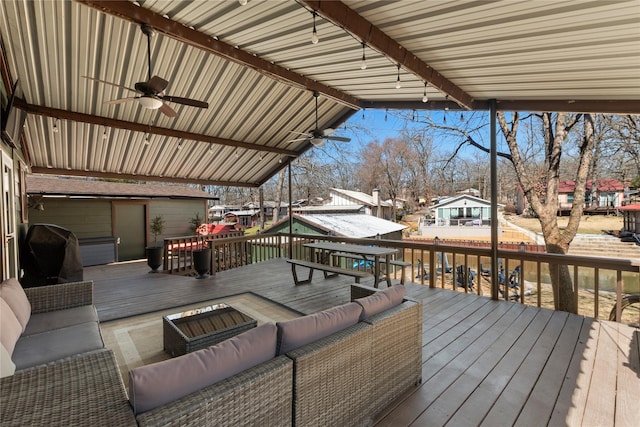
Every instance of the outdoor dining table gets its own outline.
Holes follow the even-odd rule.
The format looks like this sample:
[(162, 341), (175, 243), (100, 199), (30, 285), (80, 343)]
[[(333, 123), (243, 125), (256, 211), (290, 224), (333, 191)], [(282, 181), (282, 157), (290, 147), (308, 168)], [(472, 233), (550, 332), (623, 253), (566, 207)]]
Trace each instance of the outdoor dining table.
[(384, 260), (385, 268), (383, 277), (387, 282), (388, 286), (391, 286), (390, 272), (389, 263), (392, 257), (397, 251), (396, 249), (383, 247), (352, 244), (346, 244), (333, 242), (304, 243), (304, 247), (312, 249), (311, 257), (311, 261), (316, 261), (316, 251), (320, 251), (321, 257), (320, 262), (330, 264), (332, 259), (331, 255), (335, 253), (347, 253), (359, 256), (363, 259), (365, 263), (369, 262), (373, 264), (374, 276), (374, 287), (378, 287), (382, 275), (380, 266), (381, 260)]

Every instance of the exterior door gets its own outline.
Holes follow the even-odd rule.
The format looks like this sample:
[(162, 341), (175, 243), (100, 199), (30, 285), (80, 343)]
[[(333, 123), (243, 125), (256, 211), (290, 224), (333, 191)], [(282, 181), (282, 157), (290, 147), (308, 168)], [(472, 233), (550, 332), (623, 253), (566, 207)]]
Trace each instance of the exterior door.
[(0, 213), (1, 233), (2, 262), (0, 274), (3, 280), (9, 278), (18, 278), (17, 265), (18, 255), (16, 225), (16, 205), (15, 182), (12, 159), (3, 152), (0, 159), (0, 163), (2, 171), (2, 176), (0, 182), (0, 188), (2, 199), (2, 208)]
[(118, 244), (118, 261), (125, 261), (145, 258), (146, 226), (146, 205), (143, 203), (115, 202), (113, 204), (114, 237), (116, 237)]

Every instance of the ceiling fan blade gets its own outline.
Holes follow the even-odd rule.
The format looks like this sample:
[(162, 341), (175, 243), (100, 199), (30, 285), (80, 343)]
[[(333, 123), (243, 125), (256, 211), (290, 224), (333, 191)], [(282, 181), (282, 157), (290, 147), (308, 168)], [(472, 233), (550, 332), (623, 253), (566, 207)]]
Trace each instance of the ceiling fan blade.
[(136, 97), (128, 97), (126, 98), (117, 99), (113, 100), (105, 101), (104, 104), (119, 104), (131, 101), (137, 99)]
[(171, 108), (168, 104), (164, 103), (163, 104), (159, 109), (159, 111), (169, 117), (173, 117), (177, 116), (177, 112)]
[(331, 128), (327, 128), (323, 130), (322, 131), (323, 135), (326, 136), (333, 134), (335, 131), (336, 130)]
[(148, 88), (154, 91), (154, 94), (158, 94), (164, 91), (168, 85), (168, 81), (163, 79), (162, 78), (157, 76), (153, 76), (148, 82), (146, 82)]
[(347, 137), (333, 136), (325, 136), (325, 139), (335, 141), (346, 142), (350, 142), (351, 139)]
[(297, 142), (305, 141), (311, 139), (308, 137), (304, 137), (306, 138), (300, 138), (287, 141), (288, 143)]
[(113, 86), (124, 89), (134, 92), (139, 92), (134, 89), (133, 89), (117, 84), (103, 80), (87, 76), (81, 76), (84, 78)]
[(208, 108), (209, 104), (206, 102), (192, 99), (188, 98), (169, 96), (170, 95), (165, 95), (161, 97), (163, 100), (180, 104), (200, 108)]

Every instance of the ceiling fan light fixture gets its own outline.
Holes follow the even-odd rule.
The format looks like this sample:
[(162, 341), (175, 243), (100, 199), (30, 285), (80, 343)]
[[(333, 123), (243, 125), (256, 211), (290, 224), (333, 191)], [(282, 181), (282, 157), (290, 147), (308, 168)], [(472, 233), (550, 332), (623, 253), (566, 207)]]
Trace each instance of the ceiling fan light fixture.
[(156, 97), (148, 96), (142, 96), (138, 98), (137, 97), (138, 102), (145, 108), (150, 109), (154, 109), (152, 110), (158, 109), (163, 105), (162, 101)]
[(314, 146), (318, 147), (322, 147), (324, 144), (324, 139), (320, 137), (313, 137), (315, 138), (311, 138), (310, 141)]

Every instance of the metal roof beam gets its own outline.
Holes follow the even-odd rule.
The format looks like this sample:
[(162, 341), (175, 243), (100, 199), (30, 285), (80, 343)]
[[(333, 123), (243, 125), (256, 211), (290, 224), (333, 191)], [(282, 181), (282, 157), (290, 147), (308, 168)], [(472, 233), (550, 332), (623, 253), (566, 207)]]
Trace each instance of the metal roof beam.
[(158, 31), (179, 41), (219, 56), (244, 66), (249, 67), (261, 73), (286, 84), (292, 86), (318, 92), (333, 100), (356, 110), (360, 109), (360, 100), (336, 89), (324, 85), (311, 79), (286, 69), (221, 41), (215, 39), (209, 35), (187, 27), (180, 23), (166, 18), (152, 11), (136, 5), (129, 1), (75, 0), (78, 2), (94, 8), (108, 14), (139, 24), (146, 24)]
[[(496, 100), (497, 110), (506, 111), (541, 112), (547, 111), (552, 112), (560, 111), (565, 112), (604, 114), (640, 114), (640, 102), (633, 100), (613, 100), (609, 101), (597, 100)], [(363, 101), (362, 108), (369, 109), (410, 110), (420, 111), (433, 110), (441, 111), (446, 109), (454, 111), (467, 110), (453, 101), (430, 101), (426, 103), (419, 101)], [(489, 111), (489, 101), (483, 100), (474, 100), (472, 111)]]
[(259, 183), (253, 183), (225, 181), (206, 180), (190, 179), (174, 177), (165, 177), (118, 173), (114, 173), (94, 171), (85, 171), (54, 168), (38, 167), (31, 167), (31, 173), (54, 175), (90, 177), (122, 180), (127, 179), (141, 181), (152, 181), (174, 183), (196, 184), (205, 185), (229, 186), (236, 187), (260, 187)]
[(340, 1), (323, 1), (299, 0), (325, 19), (342, 28), (361, 40), (368, 46), (376, 50), (402, 66), (405, 70), (412, 73), (445, 94), (467, 109), (472, 109), (474, 101), (472, 97), (463, 90), (420, 59), (378, 28)]
[(161, 127), (98, 116), (30, 104), (22, 102), (16, 102), (17, 106), (31, 114), (91, 124), (100, 125), (107, 127), (185, 139), (189, 140), (206, 142), (218, 145), (222, 145), (247, 149), (263, 152), (269, 152), (297, 158), (298, 154), (296, 151), (232, 140), (201, 134)]

